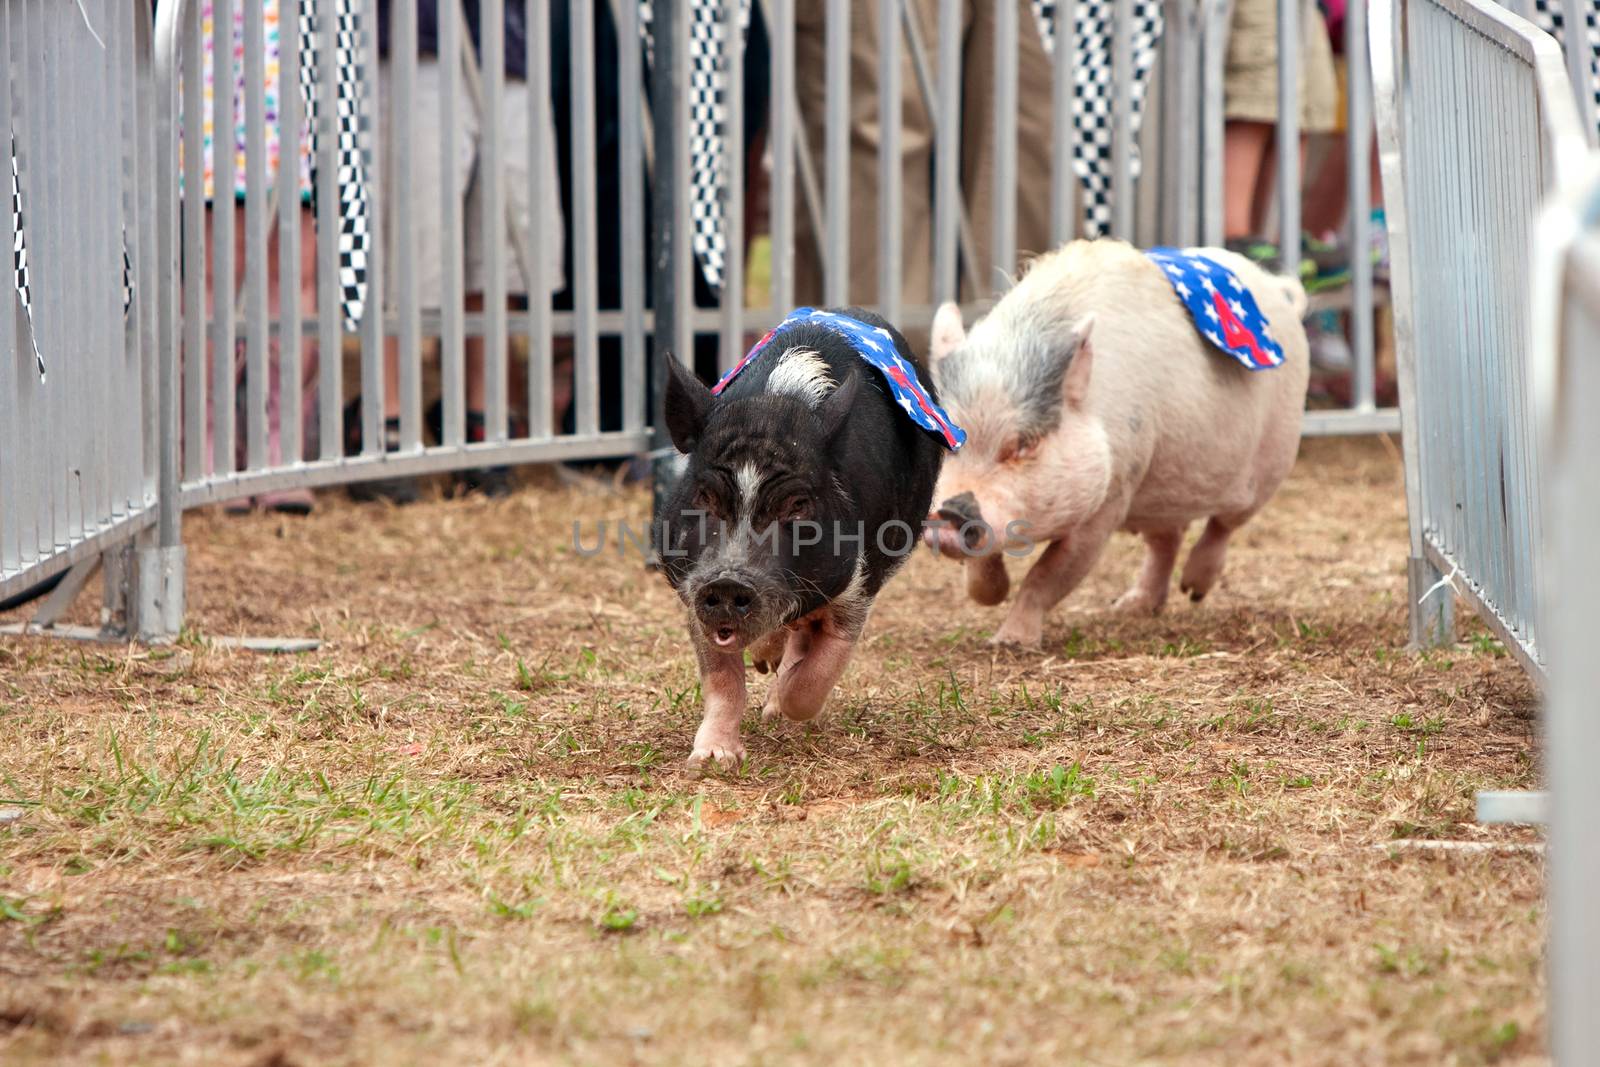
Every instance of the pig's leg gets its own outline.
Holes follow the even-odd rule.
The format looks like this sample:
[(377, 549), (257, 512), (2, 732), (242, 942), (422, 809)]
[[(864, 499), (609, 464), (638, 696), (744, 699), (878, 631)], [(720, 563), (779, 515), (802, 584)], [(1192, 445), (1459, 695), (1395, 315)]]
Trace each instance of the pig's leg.
[(1081, 582), (1101, 554), (1114, 527), (1110, 521), (1087, 523), (1065, 538), (1052, 542), (1026, 576), (1016, 599), (1002, 626), (990, 640), (990, 644), (1036, 647), (1040, 644), (1044, 616)]
[(700, 669), (701, 685), (705, 703), (703, 719), (696, 733), (688, 765), (699, 769), (710, 759), (724, 767), (734, 767), (745, 756), (745, 750), (740, 738), (740, 723), (746, 708), (745, 672), (742, 653), (723, 653), (697, 640), (696, 646)]
[(1184, 527), (1180, 526), (1167, 530), (1145, 532), (1146, 554), (1139, 574), (1133, 586), (1113, 603), (1114, 610), (1137, 615), (1154, 615), (1160, 612), (1168, 596), (1170, 581), (1184, 533)]
[(759, 673), (775, 672), (779, 669), (788, 637), (788, 630), (780, 628), (754, 642), (749, 649), (752, 664)]
[(1223, 570), (1228, 542), (1233, 532), (1249, 519), (1253, 511), (1224, 516), (1214, 516), (1209, 519), (1202, 535), (1188, 554), (1180, 580), (1180, 588), (1195, 602), (1201, 601), (1215, 585)]
[(806, 721), (816, 717), (845, 670), (859, 636), (859, 631), (850, 632), (825, 620), (796, 631), (791, 637), (778, 678), (769, 696), (764, 716), (769, 718), (779, 714), (792, 721)]
[(1003, 553), (995, 552), (986, 556), (968, 558), (965, 563), (966, 586), (969, 597), (979, 605), (992, 606), (1002, 603), (1009, 592), (1009, 576), (1005, 566)]
[(778, 665), (775, 669), (763, 709), (763, 720), (771, 720), (782, 714), (782, 695), (786, 685), (807, 655), (812, 645), (814, 621), (807, 621), (788, 631), (784, 631), (787, 640), (777, 657)]

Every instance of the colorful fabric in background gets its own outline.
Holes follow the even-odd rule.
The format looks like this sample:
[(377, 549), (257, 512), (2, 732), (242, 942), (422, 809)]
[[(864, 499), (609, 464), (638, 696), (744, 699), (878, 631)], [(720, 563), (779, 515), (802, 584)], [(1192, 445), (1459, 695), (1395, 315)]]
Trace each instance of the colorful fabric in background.
[(798, 325), (821, 326), (845, 339), (862, 359), (881, 373), (889, 390), (889, 395), (916, 425), (939, 436), (951, 451), (960, 450), (968, 436), (932, 398), (921, 384), (914, 366), (899, 355), (892, 335), (888, 330), (837, 312), (806, 307), (796, 309), (776, 327), (765, 334), (737, 364), (725, 374), (711, 390), (713, 395), (720, 395), (730, 382), (761, 354), (778, 333)]
[(1282, 365), (1284, 358), (1281, 346), (1271, 335), (1270, 327), (1250, 291), (1231, 271), (1207, 256), (1170, 247), (1160, 247), (1147, 250), (1148, 257), (1163, 270), (1176, 295), (1189, 312), (1196, 328), (1214, 347), (1253, 371), (1267, 370)]
[[(265, 107), (265, 140), (269, 189), (276, 181), (281, 153), (279, 114), (281, 35), (278, 0), (235, 0), (232, 11), (231, 62), (233, 77), (234, 120), (231, 127), (234, 156), (233, 196), (242, 200), (246, 193), (246, 114), (244, 5), (253, 2), (262, 4), (264, 26), (263, 83)], [(215, 200), (215, 153), (216, 45), (214, 0), (203, 0), (201, 11), (203, 50), (203, 120), (204, 194), (208, 202)], [(298, 191), (302, 199), (309, 199), (311, 190), (310, 139), (304, 126), (299, 137)]]

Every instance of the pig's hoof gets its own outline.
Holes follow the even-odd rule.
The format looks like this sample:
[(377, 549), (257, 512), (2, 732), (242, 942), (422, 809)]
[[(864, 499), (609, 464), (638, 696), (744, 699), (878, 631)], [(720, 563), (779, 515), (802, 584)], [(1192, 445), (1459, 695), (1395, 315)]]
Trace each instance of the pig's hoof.
[(1041, 646), (1042, 634), (1036, 632), (1031, 634), (1012, 630), (1003, 627), (1000, 631), (996, 632), (987, 642), (990, 647), (1013, 651), (1029, 651), (1036, 650)]
[(1192, 587), (1185, 585), (1180, 587), (1182, 592), (1188, 595), (1191, 602), (1198, 603), (1204, 600), (1209, 590), (1196, 587)]
[(723, 743), (697, 744), (687, 761), (687, 766), (692, 772), (703, 773), (708, 763), (712, 763), (725, 770), (735, 770), (744, 759), (746, 754), (744, 746), (738, 741)]
[(1127, 591), (1114, 601), (1112, 605), (1113, 610), (1123, 614), (1135, 616), (1152, 616), (1160, 613), (1164, 605), (1165, 597), (1155, 595), (1147, 590), (1137, 587)]

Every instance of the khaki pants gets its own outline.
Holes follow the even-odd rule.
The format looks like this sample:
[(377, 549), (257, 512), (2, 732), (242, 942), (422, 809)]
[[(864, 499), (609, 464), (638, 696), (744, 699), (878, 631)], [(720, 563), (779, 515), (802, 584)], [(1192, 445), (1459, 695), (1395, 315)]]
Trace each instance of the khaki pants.
[[(993, 261), (995, 0), (970, 0), (962, 5), (962, 140), (961, 187), (974, 234), (976, 266), (983, 292), (972, 294), (963, 270), (962, 298), (988, 295), (999, 270), (1015, 272), (1018, 264)], [(878, 152), (881, 141), (878, 100), (878, 5), (859, 1), (851, 5), (850, 33), (849, 300), (855, 304), (878, 302)], [(1028, 0), (999, 0), (1019, 7), (1017, 246), (1021, 254), (1050, 250), (1051, 70)], [(908, 41), (902, 36), (902, 301), (909, 307), (933, 301), (933, 123), (917, 82)], [(796, 5), (796, 80), (804, 131), (822, 181), (826, 89), (824, 4)], [(802, 202), (796, 211), (796, 300), (813, 304), (821, 299), (823, 270), (809, 215)], [(937, 77), (936, 0), (913, 0), (911, 5), (925, 44), (930, 73)]]

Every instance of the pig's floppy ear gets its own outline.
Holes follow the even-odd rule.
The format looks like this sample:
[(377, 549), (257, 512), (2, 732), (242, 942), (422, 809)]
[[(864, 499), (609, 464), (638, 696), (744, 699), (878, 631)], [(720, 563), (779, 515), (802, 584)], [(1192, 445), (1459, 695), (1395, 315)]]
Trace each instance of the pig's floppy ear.
[(823, 401), (815, 410), (815, 415), (821, 425), (825, 439), (832, 439), (848, 414), (854, 403), (859, 391), (861, 375), (857, 369), (851, 368), (844, 379)]
[(666, 427), (675, 448), (685, 454), (692, 452), (704, 429), (713, 399), (709, 389), (671, 353), (667, 353), (668, 377), (664, 401)]
[(1095, 321), (1095, 314), (1089, 313), (1080, 318), (1074, 325), (1071, 336), (1062, 355), (1066, 367), (1063, 377), (1063, 390), (1065, 402), (1074, 408), (1081, 407), (1086, 397), (1092, 372), (1094, 349), (1091, 343), (1091, 334)]
[(964, 343), (966, 337), (959, 307), (954, 302), (946, 302), (938, 308), (932, 325), (929, 366), (936, 364)]

